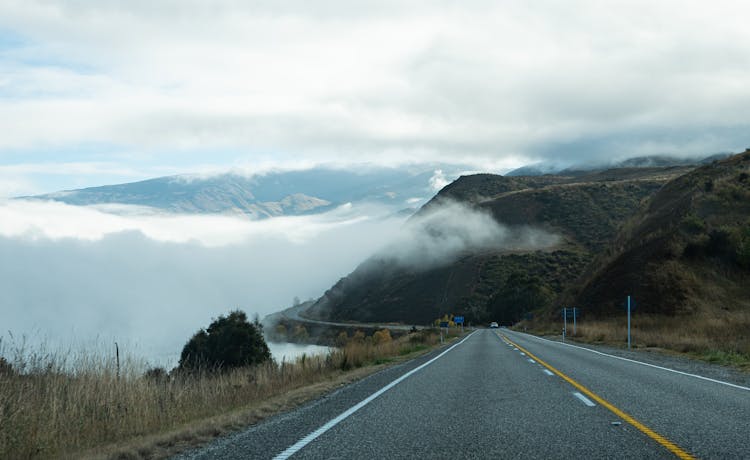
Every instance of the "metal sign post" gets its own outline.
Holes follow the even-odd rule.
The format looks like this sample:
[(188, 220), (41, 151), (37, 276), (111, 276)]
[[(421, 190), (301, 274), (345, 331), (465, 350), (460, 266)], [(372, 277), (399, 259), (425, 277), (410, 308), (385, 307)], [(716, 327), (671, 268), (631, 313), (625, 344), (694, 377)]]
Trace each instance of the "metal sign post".
[(576, 335), (576, 326), (577, 312), (576, 307), (573, 307), (573, 325), (574, 329), (573, 334), (574, 332), (574, 338)]
[(564, 324), (562, 336), (562, 340), (563, 342), (565, 341), (567, 325), (567, 308), (564, 307), (563, 310)]
[(443, 329), (447, 330), (445, 334), (447, 338), (447, 331), (449, 324), (447, 321), (442, 321), (441, 323), (440, 321), (441, 339), (441, 343), (445, 342), (444, 341), (443, 336)]
[(627, 331), (628, 349), (631, 349), (631, 298), (629, 294), (627, 297)]

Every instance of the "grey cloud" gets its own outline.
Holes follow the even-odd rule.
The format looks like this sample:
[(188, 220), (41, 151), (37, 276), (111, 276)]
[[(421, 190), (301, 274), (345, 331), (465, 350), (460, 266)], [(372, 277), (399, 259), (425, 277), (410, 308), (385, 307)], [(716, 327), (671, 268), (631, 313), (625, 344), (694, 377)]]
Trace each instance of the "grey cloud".
[[(714, 152), (743, 148), (750, 140), (750, 92), (746, 83), (750, 74), (750, 42), (744, 18), (750, 10), (739, 2), (631, 2), (608, 5), (583, 0), (570, 2), (484, 2), (384, 2), (350, 3), (331, 0), (322, 3), (220, 2), (208, 8), (202, 2), (54, 2), (0, 10), (8, 28), (26, 34), (35, 45), (20, 50), (69, 59), (73, 65), (89, 65), (78, 77), (66, 74), (56, 83), (54, 96), (67, 95), (95, 80), (96, 88), (85, 94), (98, 104), (43, 99), (34, 105), (25, 100), (1, 117), (11, 128), (2, 145), (20, 148), (38, 145), (38, 131), (44, 132), (50, 145), (70, 145), (78, 140), (127, 145), (135, 150), (234, 149), (245, 152), (281, 151), (308, 158), (343, 154), (360, 162), (395, 150), (401, 155), (480, 164), (514, 155), (521, 161), (556, 158), (569, 163), (609, 157), (613, 149), (632, 156), (654, 153)], [(14, 67), (15, 82), (29, 81), (22, 61)], [(33, 81), (40, 88), (48, 77), (43, 74)]]

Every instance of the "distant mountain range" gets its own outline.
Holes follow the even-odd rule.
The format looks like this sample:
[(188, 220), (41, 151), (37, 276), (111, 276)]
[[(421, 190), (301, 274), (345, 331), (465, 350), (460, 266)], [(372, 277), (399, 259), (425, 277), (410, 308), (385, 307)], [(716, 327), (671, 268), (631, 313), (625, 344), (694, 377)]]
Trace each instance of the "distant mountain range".
[(287, 215), (299, 215), (322, 212), (345, 203), (372, 202), (393, 207), (395, 211), (418, 207), (435, 193), (434, 186), (454, 179), (468, 167), (454, 165), (437, 164), (416, 166), (405, 169), (364, 167), (354, 171), (329, 168), (276, 172), (254, 175), (228, 173), (209, 176), (182, 175), (163, 177), (137, 182), (65, 191), (24, 198), (54, 200), (73, 205), (121, 204), (147, 206), (174, 213), (223, 213), (247, 215), (254, 218), (264, 218)]
[(626, 168), (642, 168), (676, 166), (683, 166), (707, 164), (713, 161), (723, 159), (731, 155), (731, 153), (719, 153), (701, 158), (685, 158), (670, 156), (659, 155), (635, 157), (609, 164), (582, 164), (565, 167), (558, 166), (552, 163), (537, 163), (520, 167), (506, 173), (505, 176), (534, 176), (547, 174), (568, 175), (584, 174), (594, 170)]

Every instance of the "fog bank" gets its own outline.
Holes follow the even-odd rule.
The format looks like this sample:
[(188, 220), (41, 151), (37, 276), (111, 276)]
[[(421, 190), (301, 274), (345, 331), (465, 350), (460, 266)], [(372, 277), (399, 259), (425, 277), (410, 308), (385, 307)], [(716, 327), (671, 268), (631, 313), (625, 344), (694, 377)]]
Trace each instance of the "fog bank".
[(0, 337), (28, 335), (33, 340), (44, 338), (51, 342), (86, 341), (97, 337), (104, 343), (117, 341), (137, 348), (144, 354), (157, 359), (174, 355), (195, 331), (208, 325), (211, 319), (238, 307), (250, 314), (264, 315), (291, 305), (294, 297), (304, 299), (316, 297), (373, 252), (395, 236), (404, 220), (385, 216), (382, 208), (345, 206), (324, 215), (272, 219), (256, 222), (237, 217), (188, 215), (170, 216), (132, 207), (112, 209), (83, 208), (53, 203), (12, 202), (0, 204), (0, 306), (3, 315)]

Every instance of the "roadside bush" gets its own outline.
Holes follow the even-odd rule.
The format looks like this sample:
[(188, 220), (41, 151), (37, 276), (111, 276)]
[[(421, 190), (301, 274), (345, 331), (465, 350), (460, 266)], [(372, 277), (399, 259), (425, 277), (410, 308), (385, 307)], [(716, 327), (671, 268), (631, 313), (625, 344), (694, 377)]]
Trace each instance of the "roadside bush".
[(389, 342), (392, 340), (389, 329), (383, 329), (373, 333), (373, 341), (375, 345), (377, 345)]
[(221, 316), (210, 324), (207, 330), (201, 329), (187, 342), (182, 351), (179, 363), (179, 370), (215, 370), (222, 369), (226, 370), (239, 367), (259, 364), (271, 359), (270, 351), (262, 335), (262, 326), (257, 318), (253, 323), (249, 322), (245, 313), (238, 310), (231, 312), (227, 317)]
[(304, 326), (300, 325), (296, 325), (294, 329), (294, 338), (299, 341), (303, 341), (309, 338), (309, 334), (307, 330)]
[(167, 371), (162, 367), (154, 367), (149, 369), (144, 373), (143, 377), (148, 380), (159, 382), (167, 381), (169, 376)]
[(336, 339), (336, 345), (340, 347), (345, 346), (349, 339), (346, 331), (341, 331), (338, 335)]

